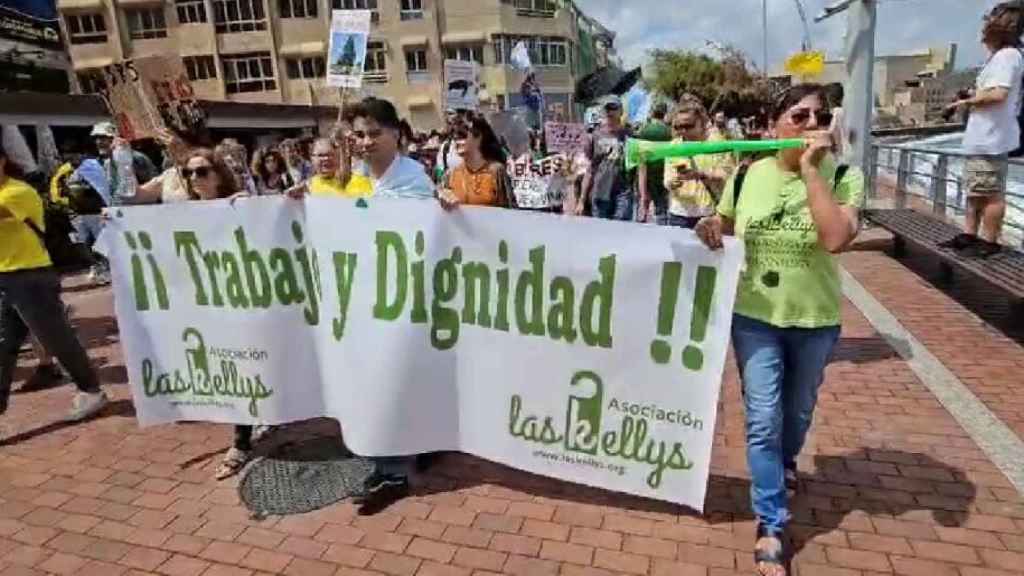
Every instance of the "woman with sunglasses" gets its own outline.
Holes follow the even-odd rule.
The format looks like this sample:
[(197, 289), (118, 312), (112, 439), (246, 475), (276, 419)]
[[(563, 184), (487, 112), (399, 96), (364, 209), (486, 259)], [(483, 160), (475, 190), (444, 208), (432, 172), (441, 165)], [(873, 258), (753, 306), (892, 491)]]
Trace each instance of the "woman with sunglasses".
[(783, 533), (790, 519), (787, 486), (796, 488), (796, 462), (809, 429), (825, 369), (840, 334), (840, 277), (833, 256), (853, 241), (859, 229), (858, 208), (863, 197), (863, 175), (857, 169), (840, 170), (829, 153), (833, 145), (827, 131), (831, 120), (830, 106), (822, 86), (809, 84), (796, 86), (784, 93), (772, 111), (774, 138), (805, 138), (805, 148), (785, 150), (750, 165), (739, 187), (735, 176), (726, 185), (716, 215), (701, 219), (695, 230), (709, 248), (722, 248), (724, 235), (734, 234), (746, 244), (746, 263), (739, 285), (731, 334), (742, 383), (746, 417), (747, 456), (752, 478), (751, 498), (758, 525), (754, 556), (759, 575), (786, 576)]
[(449, 172), (445, 185), (439, 192), (439, 200), (446, 206), (453, 206), (458, 204), (509, 207), (513, 206), (505, 164), (506, 156), (496, 135), (486, 120), (482, 118), (476, 118), (471, 123), (470, 127), (456, 134), (456, 147), (462, 159), (462, 163)]
[(180, 173), (186, 184), (189, 200), (212, 200), (236, 197), (246, 194), (237, 190), (236, 180), (233, 173), (224, 160), (211, 149), (207, 148), (196, 148), (189, 153), (184, 166), (180, 169)]
[[(186, 155), (184, 166), (179, 171), (186, 183), (189, 200), (200, 201), (246, 197), (248, 193), (238, 191), (235, 175), (220, 156), (214, 150), (207, 148), (195, 148)], [(234, 430), (234, 441), (215, 473), (215, 479), (220, 480), (236, 475), (249, 460), (251, 454), (254, 428), (248, 425), (235, 425)]]

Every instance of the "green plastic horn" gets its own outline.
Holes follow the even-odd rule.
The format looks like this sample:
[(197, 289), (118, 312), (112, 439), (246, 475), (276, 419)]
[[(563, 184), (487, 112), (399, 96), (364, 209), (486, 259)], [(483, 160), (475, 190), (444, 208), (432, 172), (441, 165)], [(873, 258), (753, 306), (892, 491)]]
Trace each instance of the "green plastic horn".
[(648, 163), (671, 158), (690, 157), (700, 155), (727, 153), (743, 153), (773, 151), (785, 149), (800, 148), (805, 146), (805, 139), (797, 139), (742, 141), (668, 142), (657, 142), (634, 139), (627, 140), (626, 149), (626, 169), (633, 169), (642, 163)]

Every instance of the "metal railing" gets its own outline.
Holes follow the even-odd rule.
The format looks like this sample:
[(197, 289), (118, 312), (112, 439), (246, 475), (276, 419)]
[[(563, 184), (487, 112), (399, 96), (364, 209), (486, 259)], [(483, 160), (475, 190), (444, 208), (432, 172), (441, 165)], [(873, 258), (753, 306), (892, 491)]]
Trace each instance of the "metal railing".
[[(872, 158), (869, 166), (871, 187), (868, 201), (870, 205), (890, 202), (893, 208), (907, 208), (909, 199), (914, 198), (931, 207), (931, 211), (941, 218), (961, 223), (965, 213), (966, 199), (966, 189), (963, 177), (963, 161), (971, 155), (955, 151), (943, 151), (898, 144), (879, 144), (872, 146)], [(1006, 194), (1007, 213), (1004, 225), (1004, 235), (1012, 242), (1024, 246), (1024, 159), (1009, 159)], [(894, 190), (891, 198), (880, 198), (879, 193), (880, 177), (895, 178)]]

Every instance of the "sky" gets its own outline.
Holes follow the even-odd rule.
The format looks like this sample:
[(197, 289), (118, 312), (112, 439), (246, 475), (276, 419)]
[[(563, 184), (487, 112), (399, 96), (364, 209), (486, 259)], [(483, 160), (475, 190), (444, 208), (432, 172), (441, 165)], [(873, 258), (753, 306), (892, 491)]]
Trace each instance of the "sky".
[[(628, 67), (643, 64), (647, 52), (654, 47), (707, 50), (708, 40), (740, 47), (760, 68), (762, 57), (762, 0), (575, 0), (581, 9), (617, 33), (616, 44), (618, 53)], [(985, 63), (985, 52), (979, 41), (982, 14), (1000, 0), (879, 0), (876, 39), (876, 55), (906, 52), (957, 42), (958, 48), (956, 67), (961, 68)], [(768, 0), (769, 71), (778, 71), (786, 57), (800, 50), (802, 31), (795, 0)], [(846, 17), (842, 13), (816, 25), (812, 19), (835, 0), (803, 0), (807, 10), (813, 48), (826, 51), (829, 59), (842, 57)]]

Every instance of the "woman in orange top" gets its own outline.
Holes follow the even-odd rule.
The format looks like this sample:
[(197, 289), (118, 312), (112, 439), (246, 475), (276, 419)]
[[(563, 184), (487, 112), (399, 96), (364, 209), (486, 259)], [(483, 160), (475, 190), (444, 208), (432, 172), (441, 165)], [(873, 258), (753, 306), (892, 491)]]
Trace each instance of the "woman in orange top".
[(439, 193), (442, 203), (447, 206), (460, 204), (502, 207), (508, 208), (513, 207), (505, 164), (506, 156), (497, 137), (485, 118), (475, 118), (466, 133), (457, 135), (457, 148), (464, 162), (450, 172), (445, 186)]

